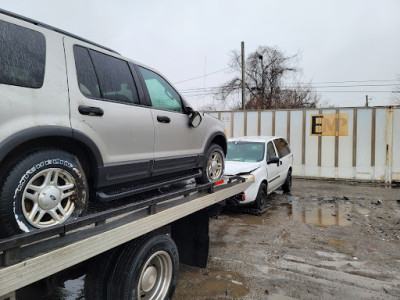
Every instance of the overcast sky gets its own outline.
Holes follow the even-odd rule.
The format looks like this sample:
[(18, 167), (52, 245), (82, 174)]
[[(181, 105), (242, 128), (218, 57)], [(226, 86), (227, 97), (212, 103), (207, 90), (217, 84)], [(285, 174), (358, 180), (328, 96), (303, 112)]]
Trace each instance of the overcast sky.
[(229, 70), (219, 71), (227, 68), (231, 50), (240, 50), (240, 43), (244, 40), (246, 53), (253, 52), (259, 45), (276, 46), (289, 55), (301, 52), (298, 65), (302, 70), (301, 82), (312, 82), (324, 99), (334, 106), (364, 106), (366, 93), (372, 100), (371, 105), (391, 105), (391, 96), (400, 75), (400, 0), (303, 0), (266, 0), (262, 1), (208, 0), (203, 1), (153, 0), (140, 1), (116, 0), (111, 1), (93, 0), (70, 0), (66, 1), (44, 0), (0, 0), (0, 7), (76, 34), (111, 48), (126, 56), (155, 68), (165, 75), (185, 96), (196, 109), (212, 100), (212, 96), (204, 96), (203, 88), (217, 87), (234, 76)]

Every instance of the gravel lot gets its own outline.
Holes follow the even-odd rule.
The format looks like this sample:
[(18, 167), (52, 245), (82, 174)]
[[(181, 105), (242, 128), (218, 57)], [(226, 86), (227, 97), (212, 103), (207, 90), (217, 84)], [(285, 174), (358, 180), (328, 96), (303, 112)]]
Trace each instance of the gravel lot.
[(380, 299), (400, 299), (400, 188), (362, 183), (295, 179), (291, 196), (278, 192), (270, 195), (268, 211), (260, 216), (234, 212), (225, 212), (216, 220), (211, 220), (210, 229), (211, 238), (209, 264), (205, 270), (181, 265), (178, 284), (174, 299), (178, 300), (195, 299)]

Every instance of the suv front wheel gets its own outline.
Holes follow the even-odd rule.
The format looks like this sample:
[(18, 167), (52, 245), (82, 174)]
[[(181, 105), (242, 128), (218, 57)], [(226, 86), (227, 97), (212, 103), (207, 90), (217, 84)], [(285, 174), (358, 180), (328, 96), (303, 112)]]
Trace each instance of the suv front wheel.
[(222, 178), (223, 173), (224, 169), (225, 157), (224, 153), (221, 147), (217, 144), (211, 144), (206, 154), (205, 161), (204, 165), (202, 169), (202, 173), (201, 177), (196, 180), (200, 183), (216, 182)]
[(41, 150), (21, 159), (10, 171), (3, 183), (0, 183), (0, 225), (3, 230), (0, 234), (2, 237), (11, 236), (23, 232), (30, 232), (36, 229), (47, 228), (64, 222), (74, 217), (81, 215), (86, 212), (88, 201), (88, 187), (86, 177), (77, 157), (69, 153), (58, 150)]

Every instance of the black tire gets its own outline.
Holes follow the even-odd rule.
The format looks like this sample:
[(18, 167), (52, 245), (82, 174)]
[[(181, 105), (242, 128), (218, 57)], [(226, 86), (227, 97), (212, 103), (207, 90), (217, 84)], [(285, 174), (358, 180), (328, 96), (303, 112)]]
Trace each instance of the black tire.
[(88, 205), (88, 188), (85, 174), (76, 156), (61, 150), (52, 150), (48, 149), (35, 152), (25, 157), (21, 157), (4, 178), (0, 185), (0, 237), (7, 237), (24, 232), (29, 232), (41, 228), (47, 228), (65, 222), (85, 213)]
[(217, 182), (222, 178), (224, 170), (225, 164), (225, 156), (223, 151), (221, 147), (217, 144), (211, 144), (206, 153), (205, 158), (204, 165), (202, 169), (202, 176), (196, 179), (197, 183), (202, 183)]
[(107, 285), (109, 280), (110, 274), (114, 269), (115, 265), (116, 264), (123, 249), (123, 246), (112, 249), (112, 250), (98, 256), (90, 261), (85, 278), (84, 288), (86, 300), (107, 300)]
[(292, 179), (291, 170), (289, 170), (284, 184), (283, 183), (282, 188), (283, 192), (288, 193), (291, 191), (292, 183)]
[(254, 203), (254, 208), (255, 208), (260, 211), (264, 210), (266, 206), (268, 197), (267, 192), (267, 186), (265, 183), (261, 183), (258, 191), (256, 199)]
[(118, 299), (123, 300), (134, 299), (138, 300), (143, 299), (171, 299), (176, 287), (179, 264), (179, 260), (177, 248), (173, 240), (167, 235), (156, 235), (133, 242), (125, 247), (120, 256), (112, 274), (109, 279), (107, 289), (108, 299)]

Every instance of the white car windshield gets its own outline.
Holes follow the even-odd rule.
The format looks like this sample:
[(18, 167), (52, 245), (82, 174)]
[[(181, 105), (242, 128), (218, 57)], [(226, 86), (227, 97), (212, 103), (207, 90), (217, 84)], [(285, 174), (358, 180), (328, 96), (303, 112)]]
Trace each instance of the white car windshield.
[(228, 149), (226, 159), (226, 161), (255, 162), (259, 162), (263, 160), (265, 151), (265, 143), (257, 142), (246, 142), (236, 141), (234, 142), (228, 142)]

